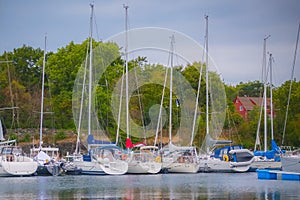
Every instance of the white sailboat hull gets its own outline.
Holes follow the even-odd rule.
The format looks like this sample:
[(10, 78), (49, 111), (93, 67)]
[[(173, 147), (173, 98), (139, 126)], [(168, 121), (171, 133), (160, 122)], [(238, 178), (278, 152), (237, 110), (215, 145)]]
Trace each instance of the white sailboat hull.
[(199, 170), (199, 165), (198, 158), (196, 153), (196, 149), (193, 147), (188, 147), (190, 146), (184, 147), (179, 147), (172, 144), (168, 144), (170, 145), (164, 149), (165, 152), (162, 159), (163, 163), (163, 167), (162, 165), (163, 170), (166, 170), (171, 173), (197, 173)]
[(116, 160), (114, 161), (100, 161), (100, 163), (99, 163), (103, 169), (103, 170), (106, 174), (113, 175), (120, 175), (125, 174), (128, 170), (128, 163), (126, 161)]
[(197, 173), (199, 171), (199, 167), (200, 167), (198, 163), (184, 163), (175, 162), (171, 163), (165, 166), (165, 169), (167, 169), (168, 173)]
[[(254, 158), (253, 154), (250, 150), (246, 149), (239, 149), (235, 148), (224, 154), (218, 155), (217, 153), (217, 157), (207, 155), (207, 154), (199, 156), (200, 160), (200, 171), (205, 172), (245, 172), (249, 171), (250, 167), (254, 160)], [(224, 147), (222, 151), (224, 151), (228, 148)], [(222, 156), (222, 159), (220, 159), (220, 156)]]
[(128, 172), (126, 173), (141, 174), (154, 174), (159, 173), (162, 167), (162, 163), (158, 162), (146, 162), (134, 161), (130, 161), (128, 167)]
[(98, 162), (94, 161), (89, 161), (91, 162), (85, 161), (80, 161), (77, 160), (73, 161), (73, 164), (79, 168), (81, 168), (82, 169), (81, 174), (88, 175), (104, 175), (106, 174), (103, 169), (103, 168)]
[(222, 161), (222, 160), (214, 158), (208, 158), (206, 159), (201, 159), (200, 162), (200, 167), (199, 171), (204, 172), (246, 172), (249, 170), (251, 163), (252, 162), (247, 162), (239, 163)]
[(158, 152), (158, 147), (154, 146), (143, 146), (138, 150), (134, 151), (129, 154), (129, 158), (127, 159), (128, 163), (128, 172), (126, 173), (139, 174), (155, 174), (160, 172), (162, 167), (162, 160), (160, 155)]
[(34, 161), (31, 158), (22, 156), (18, 156), (12, 155), (14, 156), (13, 159), (15, 161), (7, 161), (7, 158), (4, 154), (0, 159), (1, 159), (0, 166), (0, 176), (28, 176), (33, 175), (36, 171), (38, 167), (38, 163)]
[(112, 145), (114, 146), (105, 146), (98, 148), (94, 149), (92, 155), (92, 160), (98, 164), (101, 167), (105, 174), (114, 175), (120, 175), (125, 174), (128, 170), (128, 163), (126, 159), (122, 158), (122, 155), (124, 155), (119, 147)]
[(198, 164), (194, 164), (178, 163), (172, 163), (168, 168), (168, 172), (171, 173), (197, 173), (199, 170), (199, 166)]
[(174, 158), (165, 158), (167, 157), (163, 158), (163, 169), (166, 169), (168, 173), (196, 173), (199, 171), (199, 167), (200, 167), (198, 162), (182, 161), (179, 160), (178, 162), (177, 158), (174, 162)]

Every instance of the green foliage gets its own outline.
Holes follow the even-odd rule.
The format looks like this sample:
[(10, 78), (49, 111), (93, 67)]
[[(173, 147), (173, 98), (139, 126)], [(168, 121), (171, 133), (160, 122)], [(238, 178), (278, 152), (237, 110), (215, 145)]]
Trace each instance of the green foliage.
[(56, 142), (60, 140), (66, 139), (67, 138), (67, 134), (63, 131), (59, 131), (59, 132), (55, 134), (54, 138), (54, 142)]
[(32, 140), (32, 138), (30, 134), (26, 133), (23, 137), (21, 141), (19, 142), (31, 142)]
[(243, 124), (243, 119), (241, 115), (236, 112), (235, 110), (227, 109), (227, 113), (223, 128), (226, 129), (237, 128), (242, 122)]
[(38, 85), (40, 81), (41, 69), (41, 65), (38, 65), (38, 62), (41, 58), (42, 60), (43, 52), (41, 49), (35, 49), (31, 47), (23, 45), (21, 48), (14, 49), (12, 56), (12, 57), (8, 59), (12, 59), (14, 63), (14, 66), (15, 76), (18, 77), (18, 81), (28, 89), (31, 89)]
[(236, 97), (237, 95), (238, 97), (238, 91), (237, 87), (229, 85), (225, 85), (227, 84), (223, 85), (225, 86), (225, 88), (227, 99), (227, 103), (229, 104), (233, 102)]
[(238, 133), (241, 138), (242, 143), (246, 148), (253, 149), (255, 142), (255, 132), (253, 132), (252, 128), (251, 130), (251, 125), (249, 123), (245, 122), (243, 123), (239, 126)]
[(38, 140), (40, 136), (39, 133), (35, 133), (37, 134), (34, 134), (34, 140)]
[(18, 140), (18, 135), (13, 133), (10, 133), (8, 137), (9, 137), (9, 140)]
[(238, 94), (240, 96), (244, 96), (257, 97), (262, 96), (261, 93), (263, 90), (263, 84), (261, 82), (257, 81), (252, 81), (254, 82), (249, 82), (245, 83), (241, 82), (238, 86), (237, 84)]
[[(300, 132), (300, 109), (299, 105), (300, 99), (300, 82), (292, 81), (292, 85), (291, 82), (287, 81), (274, 91), (274, 101), (276, 113), (275, 124), (277, 131), (280, 135), (279, 140), (284, 139), (284, 145), (296, 146), (300, 146), (300, 136), (299, 138)], [(290, 88), (291, 85), (291, 91), (290, 102), (288, 112), (287, 111), (288, 100), (288, 96)], [(284, 130), (285, 122), (286, 118), (287, 120), (286, 123), (285, 138), (282, 138)], [(287, 118), (286, 117), (286, 112), (287, 112)]]

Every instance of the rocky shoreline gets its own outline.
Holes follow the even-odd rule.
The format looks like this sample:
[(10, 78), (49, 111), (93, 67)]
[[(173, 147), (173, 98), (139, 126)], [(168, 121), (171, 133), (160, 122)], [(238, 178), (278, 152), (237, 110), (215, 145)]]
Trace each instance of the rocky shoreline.
[[(66, 130), (46, 129), (47, 128), (43, 129), (43, 147), (55, 147), (59, 148), (60, 152), (60, 155), (63, 156), (67, 155), (68, 153), (71, 154), (75, 151), (76, 145), (77, 136), (74, 131), (70, 130)], [(17, 135), (20, 139), (20, 143), (17, 139), (17, 145), (21, 147), (24, 152), (24, 153), (29, 154), (31, 148), (35, 147), (35, 148), (39, 147), (39, 129), (27, 128), (29, 129), (18, 129), (13, 131), (9, 130), (8, 131), (9, 133), (13, 133)], [(29, 135), (32, 140), (31, 142), (23, 142), (22, 139), (25, 135)], [(61, 134), (62, 132), (65, 137), (64, 139), (55, 139), (56, 134)], [(80, 148), (84, 153), (87, 149), (82, 145), (81, 144)]]

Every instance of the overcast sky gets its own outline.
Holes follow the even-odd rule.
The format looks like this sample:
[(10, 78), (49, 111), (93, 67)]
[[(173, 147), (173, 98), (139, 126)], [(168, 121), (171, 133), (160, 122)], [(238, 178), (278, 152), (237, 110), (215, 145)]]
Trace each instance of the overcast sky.
[[(124, 31), (124, 11), (123, 4), (127, 4), (129, 8), (129, 28), (158, 27), (172, 29), (188, 35), (200, 44), (204, 44), (205, 26), (205, 15), (209, 15), (209, 54), (214, 61), (227, 84), (234, 84), (261, 79), (261, 69), (263, 40), (266, 35), (271, 35), (267, 42), (267, 50), (272, 53), (275, 61), (273, 65), (274, 75), (273, 79), (275, 85), (279, 86), (285, 81), (290, 79), (298, 26), (300, 22), (300, 0), (253, 0), (249, 1), (233, 0), (220, 1), (216, 0), (205, 1), (199, 0), (94, 0), (98, 39), (104, 40), (114, 35)], [(82, 0), (0, 0), (0, 54), (20, 47), (24, 44), (37, 48), (44, 48), (44, 36), (47, 32), (48, 43), (48, 50), (56, 52), (58, 48), (64, 47), (72, 41), (80, 43), (87, 38), (89, 33), (90, 1)], [(299, 82), (300, 76), (300, 59), (298, 54), (295, 69), (295, 76)]]

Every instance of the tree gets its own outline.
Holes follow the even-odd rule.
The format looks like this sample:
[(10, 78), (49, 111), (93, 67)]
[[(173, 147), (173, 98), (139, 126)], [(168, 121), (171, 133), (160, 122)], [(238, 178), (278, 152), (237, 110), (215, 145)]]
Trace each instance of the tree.
[(13, 128), (28, 127), (33, 116), (34, 100), (31, 95), (35, 93), (31, 88), (35, 88), (35, 85), (37, 81), (38, 73), (38, 67), (32, 62), (37, 62), (40, 51), (24, 45), (22, 48), (14, 49), (14, 52), (5, 52), (0, 58), (11, 60), (12, 62), (3, 67), (1, 73), (0, 77), (2, 77), (1, 82), (2, 88), (1, 86), (0, 93), (2, 98), (0, 98), (0, 107), (18, 107), (18, 109), (8, 111), (4, 113), (4, 121), (7, 127)]
[(8, 59), (12, 59), (14, 63), (14, 66), (15, 76), (20, 83), (20, 84), (24, 85), (27, 90), (32, 94), (35, 90), (37, 85), (39, 85), (40, 81), (41, 73), (41, 67), (37, 65), (38, 61), (42, 58), (44, 52), (40, 49), (35, 49), (32, 47), (26, 46), (24, 45), (20, 48), (14, 49), (13, 52), (12, 57)]
[(243, 96), (258, 97), (262, 96), (261, 93), (263, 89), (263, 83), (262, 83), (258, 81), (252, 81), (254, 82), (249, 82), (245, 83), (241, 82), (240, 84), (236, 86), (238, 91), (238, 95), (241, 96)]
[[(292, 88), (290, 98), (289, 110), (288, 111), (286, 127), (285, 135), (285, 139), (284, 145), (300, 146), (300, 130), (299, 123), (300, 109), (299, 105), (300, 99), (300, 82), (292, 81)], [(291, 81), (287, 81), (279, 87), (275, 89), (274, 94), (274, 101), (276, 114), (275, 121), (275, 126), (278, 131), (277, 136), (279, 138), (279, 142), (281, 138), (282, 140), (284, 125), (285, 125), (286, 115), (290, 85)]]

